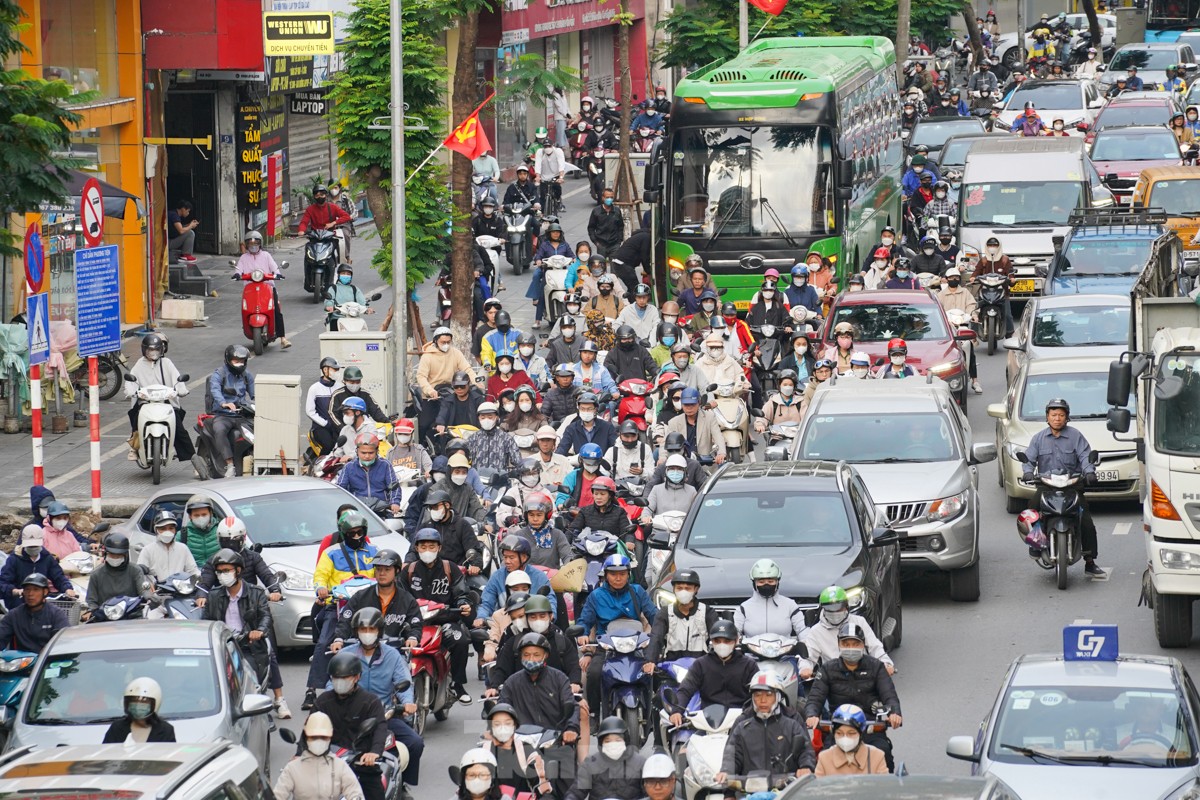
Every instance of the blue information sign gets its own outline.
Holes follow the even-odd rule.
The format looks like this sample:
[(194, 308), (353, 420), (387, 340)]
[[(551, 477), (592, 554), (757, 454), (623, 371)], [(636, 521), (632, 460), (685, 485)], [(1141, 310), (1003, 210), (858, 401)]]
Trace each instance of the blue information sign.
[(1064, 660), (1069, 661), (1115, 661), (1119, 653), (1118, 630), (1117, 625), (1099, 624), (1066, 625), (1063, 630), (1063, 640)]
[(27, 295), (27, 323), (29, 359), (30, 366), (41, 364), (48, 360), (50, 353), (49, 330), (49, 306), (48, 293), (42, 293)]
[(120, 312), (120, 270), (118, 245), (109, 245), (76, 250), (74, 256), (78, 338), (78, 352), (80, 356), (92, 356), (116, 351), (121, 349)]

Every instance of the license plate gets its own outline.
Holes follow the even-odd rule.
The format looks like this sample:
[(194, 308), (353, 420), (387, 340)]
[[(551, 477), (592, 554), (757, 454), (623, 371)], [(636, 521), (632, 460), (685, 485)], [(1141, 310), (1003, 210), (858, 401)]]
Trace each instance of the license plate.
[(1200, 259), (1200, 250), (1183, 250), (1183, 257), (1189, 259)]
[(1097, 470), (1096, 473), (1098, 482), (1116, 482), (1120, 480), (1120, 474), (1119, 470), (1113, 469), (1108, 470)]
[(1036, 283), (1033, 279), (1015, 281), (1012, 285), (1011, 291), (1015, 293), (1031, 293), (1036, 291)]
[(735, 301), (734, 306), (740, 311), (744, 310), (748, 311), (750, 307), (750, 303), (749, 299), (744, 301)]

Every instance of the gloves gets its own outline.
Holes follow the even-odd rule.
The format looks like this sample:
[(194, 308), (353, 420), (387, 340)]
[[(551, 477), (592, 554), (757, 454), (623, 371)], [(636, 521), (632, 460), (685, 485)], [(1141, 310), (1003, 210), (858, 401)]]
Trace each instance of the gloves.
[(138, 389), (137, 383), (133, 381), (124, 381), (123, 388), (124, 395), (127, 399), (131, 399), (135, 397)]
[(1090, 486), (1094, 485), (1098, 482), (1098, 478), (1096, 473), (1093, 471), (1085, 474), (1085, 480), (1086, 484)]

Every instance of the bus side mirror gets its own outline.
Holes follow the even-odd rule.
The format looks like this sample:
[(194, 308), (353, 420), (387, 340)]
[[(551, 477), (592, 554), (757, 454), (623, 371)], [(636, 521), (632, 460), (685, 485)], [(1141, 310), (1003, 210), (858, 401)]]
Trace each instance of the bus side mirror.
[[(644, 169), (643, 188), (646, 195), (652, 192), (657, 193), (661, 188), (661, 181), (663, 162), (663, 143), (660, 139), (653, 144), (648, 162)], [(657, 197), (653, 201), (645, 195), (645, 202), (657, 202)]]
[(1130, 392), (1132, 380), (1132, 365), (1127, 361), (1115, 361), (1110, 364), (1107, 388), (1107, 403), (1111, 406), (1123, 408), (1127, 404)]
[(838, 170), (837, 175), (839, 187), (852, 187), (854, 180), (854, 163), (852, 159), (841, 159), (838, 163)]

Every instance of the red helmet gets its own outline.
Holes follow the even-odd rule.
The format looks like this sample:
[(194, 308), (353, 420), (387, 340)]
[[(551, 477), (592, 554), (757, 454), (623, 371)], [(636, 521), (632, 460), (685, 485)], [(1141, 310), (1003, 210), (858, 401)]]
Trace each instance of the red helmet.
[(616, 492), (616, 486), (614, 481), (611, 477), (601, 476), (594, 480), (591, 487), (593, 492), (597, 489), (601, 489), (606, 490), (613, 494)]
[(896, 353), (907, 354), (907, 345), (904, 339), (897, 337), (888, 341), (887, 350), (889, 356)]
[(535, 491), (526, 496), (523, 505), (523, 512), (536, 511), (541, 511), (547, 514), (548, 519), (552, 515), (554, 506), (553, 502), (547, 493), (539, 491)]
[(890, 248), (881, 246), (874, 253), (874, 259), (890, 259), (892, 254)]

